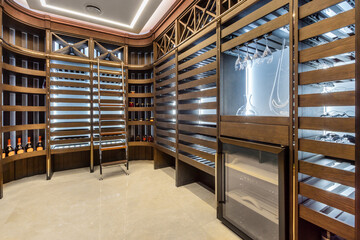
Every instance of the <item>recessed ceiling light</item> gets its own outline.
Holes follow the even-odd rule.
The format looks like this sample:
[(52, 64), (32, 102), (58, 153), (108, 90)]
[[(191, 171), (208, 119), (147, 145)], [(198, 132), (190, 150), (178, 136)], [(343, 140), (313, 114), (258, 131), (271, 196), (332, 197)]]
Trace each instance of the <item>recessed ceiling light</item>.
[[(150, 0), (143, 0), (142, 3), (139, 8), (130, 24), (126, 24), (119, 22), (113, 21), (111, 20), (98, 17), (93, 14), (86, 14), (59, 7), (52, 5), (47, 4), (46, 0), (40, 0), (42, 7), (52, 9), (59, 12), (64, 12), (69, 14), (83, 17), (95, 20), (102, 22), (108, 23), (124, 27), (132, 29), (134, 27), (149, 1)], [(98, 8), (97, 6), (91, 5), (96, 8)], [(100, 13), (102, 11), (99, 7)]]
[(96, 15), (101, 15), (102, 12), (100, 8), (94, 5), (87, 5), (86, 4), (85, 9), (89, 14)]

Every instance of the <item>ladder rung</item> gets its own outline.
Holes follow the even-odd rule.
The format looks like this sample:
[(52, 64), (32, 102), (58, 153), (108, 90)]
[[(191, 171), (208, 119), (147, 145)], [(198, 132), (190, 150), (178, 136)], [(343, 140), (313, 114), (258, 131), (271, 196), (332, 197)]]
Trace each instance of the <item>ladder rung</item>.
[(117, 75), (121, 75), (122, 73), (122, 71), (111, 70), (99, 69), (99, 72), (104, 74)]
[(118, 165), (127, 163), (127, 160), (119, 160), (117, 161), (102, 163), (103, 168), (104, 167)]
[(102, 132), (101, 135), (102, 136), (119, 135), (126, 134), (126, 132), (122, 131), (118, 132)]
[(108, 147), (101, 147), (101, 151), (106, 151), (115, 150), (122, 149), (126, 149), (126, 146), (124, 145), (120, 146)]

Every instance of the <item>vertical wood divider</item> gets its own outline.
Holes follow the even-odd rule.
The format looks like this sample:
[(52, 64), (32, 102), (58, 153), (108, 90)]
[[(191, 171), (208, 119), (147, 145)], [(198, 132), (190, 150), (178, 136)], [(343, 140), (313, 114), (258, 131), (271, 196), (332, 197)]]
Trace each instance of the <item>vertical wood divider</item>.
[(93, 173), (94, 171), (94, 112), (94, 91), (93, 93), (94, 87), (94, 64), (92, 60), (94, 60), (94, 39), (91, 37), (89, 40), (89, 45), (90, 71), (90, 98), (90, 172)]
[(290, 52), (289, 63), (290, 69), (289, 67), (290, 74), (289, 93), (292, 98), (291, 103), (289, 107), (290, 108), (289, 125), (289, 169), (289, 199), (289, 234), (290, 239), (296, 239), (297, 234), (295, 234), (297, 231), (297, 194), (298, 190), (297, 177), (297, 163), (295, 155), (298, 152), (295, 148), (297, 139), (297, 97), (298, 93), (297, 89), (298, 79), (298, 21), (298, 0), (289, 0), (290, 24), (290, 45), (292, 48)]
[(355, 197), (356, 201), (355, 212), (355, 235), (357, 240), (360, 240), (360, 161), (360, 154), (359, 150), (360, 142), (360, 135), (359, 137), (360, 131), (360, 96), (359, 98), (360, 90), (360, 26), (360, 2), (355, 0), (355, 12), (356, 10), (355, 17), (355, 21), (356, 31), (355, 29), (356, 37), (356, 48), (355, 52), (356, 56), (356, 71), (355, 80), (356, 96), (355, 109), (356, 113), (355, 128), (356, 146), (355, 157), (355, 186), (356, 192), (355, 190), (356, 195)]
[(176, 98), (175, 102), (176, 106), (176, 149), (175, 168), (175, 175), (176, 173), (175, 180), (176, 178), (175, 185), (179, 187), (179, 182), (180, 178), (179, 169), (178, 164), (179, 166), (179, 150), (178, 152), (179, 146), (179, 130), (178, 115), (179, 117), (178, 110), (179, 112), (178, 103), (178, 55), (178, 49), (177, 47), (179, 43), (180, 39), (180, 35), (179, 30), (180, 30), (179, 25), (179, 21), (180, 20), (176, 19), (174, 29), (175, 27), (175, 42), (176, 46), (175, 55), (175, 81), (176, 85), (175, 90)]
[[(222, 184), (220, 179), (219, 178), (220, 169), (222, 168), (221, 163), (222, 162), (221, 155), (221, 144), (219, 140), (220, 138), (220, 95), (221, 97), (220, 90), (220, 83), (221, 77), (220, 79), (221, 61), (221, 19), (219, 19), (218, 21), (217, 19), (216, 34), (217, 38), (216, 43), (216, 47), (217, 51), (216, 58), (217, 64), (216, 71), (217, 81), (216, 79), (217, 97), (217, 133), (217, 150), (215, 160), (215, 196), (217, 201), (216, 203), (217, 209), (217, 213), (219, 213), (219, 209), (220, 205), (221, 197), (218, 191), (219, 191), (218, 187), (221, 183)], [(216, 16), (220, 16), (222, 12), (223, 11), (221, 1), (223, 0), (216, 0)]]
[[(1, 155), (0, 160), (0, 199), (4, 198), (3, 197), (3, 164), (2, 159), (3, 145), (3, 141), (2, 124), (3, 126), (2, 118), (3, 120), (2, 111), (2, 104), (3, 92), (1, 88), (0, 90), (0, 132), (0, 151)], [(0, 26), (2, 26), (2, 20), (3, 12), (3, 8), (1, 5), (0, 10)], [(2, 76), (2, 73), (3, 61), (0, 61), (0, 76)], [(1, 40), (0, 51), (0, 57), (2, 60), (2, 42)], [(1, 36), (3, 36), (2, 29), (2, 27), (0, 29)], [(2, 85), (2, 80), (1, 83)]]
[(46, 29), (46, 55), (47, 53), (46, 62), (46, 128), (45, 132), (46, 136), (45, 142), (46, 140), (46, 179), (49, 180), (51, 179), (53, 172), (52, 168), (51, 155), (50, 134), (51, 129), (50, 128), (50, 124), (51, 120), (50, 115), (50, 59), (49, 54), (51, 54), (52, 48), (52, 35), (49, 29)]

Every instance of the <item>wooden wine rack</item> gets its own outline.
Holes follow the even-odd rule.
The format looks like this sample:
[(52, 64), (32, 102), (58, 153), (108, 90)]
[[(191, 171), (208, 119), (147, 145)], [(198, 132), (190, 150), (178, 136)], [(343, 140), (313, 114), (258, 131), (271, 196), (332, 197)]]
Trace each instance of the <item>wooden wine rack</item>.
[[(298, 29), (297, 41), (299, 71), (296, 77), (298, 94), (295, 100), (297, 105), (296, 118), (296, 152), (296, 169), (299, 174), (297, 190), (299, 197), (299, 217), (346, 239), (355, 239), (355, 203), (356, 199), (355, 192), (355, 144), (349, 144), (319, 141), (308, 135), (304, 131), (344, 132), (348, 134), (355, 134), (355, 118), (308, 116), (303, 114), (307, 109), (316, 108), (322, 108), (329, 109), (355, 106), (355, 89), (326, 93), (301, 94), (300, 89), (311, 85), (348, 81), (355, 78), (355, 60), (354, 56), (355, 48), (355, 8), (348, 3), (341, 1), (318, 1), (314, 0), (307, 3), (300, 3), (297, 21), (302, 23), (302, 27)], [(339, 185), (339, 187), (329, 191), (322, 183), (327, 183)], [(343, 10), (336, 4), (348, 4), (349, 9)], [(327, 11), (336, 11), (334, 16), (322, 14)], [(339, 29), (348, 29), (347, 34), (337, 30)], [(340, 188), (348, 189), (348, 193), (338, 190)], [(299, 233), (304, 229), (299, 223)], [(320, 63), (327, 64), (325, 69)], [(333, 33), (334, 37), (326, 33)], [(328, 164), (323, 163), (328, 160)]]

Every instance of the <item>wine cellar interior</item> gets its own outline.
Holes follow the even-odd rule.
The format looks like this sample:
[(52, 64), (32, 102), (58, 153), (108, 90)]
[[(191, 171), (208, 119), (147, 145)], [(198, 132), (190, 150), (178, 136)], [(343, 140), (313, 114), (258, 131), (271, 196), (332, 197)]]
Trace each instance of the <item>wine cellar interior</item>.
[[(55, 174), (67, 170), (86, 169), (88, 175), (106, 183), (108, 167), (119, 166), (127, 174), (118, 174), (117, 178), (132, 178), (136, 173), (131, 166), (141, 161), (151, 162), (154, 174), (165, 169), (172, 169), (175, 176), (171, 179), (175, 189), (195, 183), (210, 192), (213, 200), (214, 218), (240, 239), (360, 240), (360, 152), (355, 150), (359, 144), (360, 68), (360, 2), (353, 0), (173, 0), (160, 15), (155, 8), (168, 0), (143, 1), (133, 21), (128, 25), (105, 19), (101, 8), (94, 5), (86, 5), (89, 21), (81, 14), (71, 17), (65, 11), (53, 12), (61, 7), (52, 7), (57, 1), (33, 0), (2, 0), (0, 4), (0, 22), (2, 26), (0, 44), (2, 82), (0, 92), (0, 139), (2, 156), (0, 163), (0, 213), (2, 204), (11, 193), (7, 193), (14, 183), (36, 176), (44, 176), (42, 181), (49, 182), (62, 177)], [(140, 33), (137, 29), (146, 22), (140, 13), (157, 20), (149, 30)], [(115, 188), (127, 188), (131, 191), (143, 191), (130, 185)], [(119, 1), (126, 5), (132, 5), (126, 1)], [(22, 192), (21, 183), (16, 190)]]

